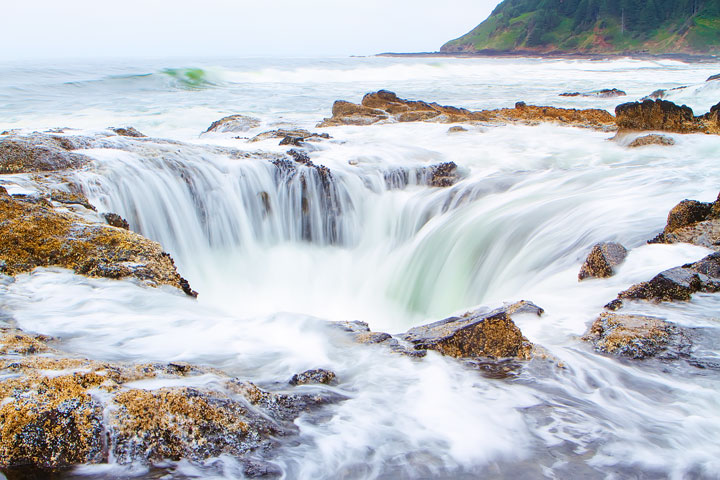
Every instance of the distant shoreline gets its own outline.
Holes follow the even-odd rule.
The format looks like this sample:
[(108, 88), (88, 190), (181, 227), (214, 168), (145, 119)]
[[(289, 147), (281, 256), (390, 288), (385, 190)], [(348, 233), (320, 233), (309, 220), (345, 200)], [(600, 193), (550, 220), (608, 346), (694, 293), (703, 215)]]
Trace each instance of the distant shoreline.
[(476, 52), (415, 52), (411, 53), (385, 52), (373, 56), (380, 57), (393, 57), (446, 58), (531, 58), (554, 59), (576, 59), (596, 61), (624, 58), (629, 58), (641, 60), (674, 60), (686, 63), (720, 63), (720, 55), (709, 55), (674, 53), (659, 54), (639, 53), (609, 53), (603, 54), (554, 52), (542, 53), (531, 51), (516, 51), (484, 50)]

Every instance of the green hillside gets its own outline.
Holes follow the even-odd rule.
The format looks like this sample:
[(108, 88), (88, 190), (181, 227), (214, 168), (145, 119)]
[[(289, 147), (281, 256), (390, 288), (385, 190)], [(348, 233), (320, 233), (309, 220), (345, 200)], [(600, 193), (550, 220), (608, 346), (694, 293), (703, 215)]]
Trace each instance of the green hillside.
[(720, 53), (720, 0), (505, 0), (497, 6), (488, 19), (460, 38), (450, 41), (440, 49), (444, 52), (476, 52), (485, 50), (514, 51), (604, 53), (646, 52), (651, 53), (686, 53), (709, 54)]

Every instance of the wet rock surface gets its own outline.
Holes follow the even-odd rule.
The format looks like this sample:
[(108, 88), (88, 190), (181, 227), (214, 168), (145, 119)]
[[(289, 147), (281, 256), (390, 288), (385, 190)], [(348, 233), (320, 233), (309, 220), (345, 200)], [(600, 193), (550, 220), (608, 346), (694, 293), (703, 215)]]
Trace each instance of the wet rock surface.
[[(12, 328), (0, 328), (0, 468), (32, 467), (52, 470), (79, 464), (106, 462), (110, 455), (120, 464), (135, 462), (151, 463), (180, 459), (198, 461), (225, 454), (234, 456), (246, 465), (245, 474), (251, 476), (279, 473), (257, 457), (270, 457), (280, 438), (296, 434), (297, 429), (291, 422), (301, 414), (343, 399), (335, 394), (316, 393), (312, 395), (278, 394), (263, 390), (251, 383), (227, 377), (220, 371), (184, 364), (129, 364), (102, 362), (67, 356), (50, 345), (52, 338), (28, 334)], [(166, 386), (159, 388), (139, 388), (135, 382), (180, 382), (200, 376), (213, 376), (212, 387)]]
[(510, 318), (512, 314), (523, 313), (531, 313), (539, 316), (543, 313), (542, 309), (529, 302), (518, 302), (518, 303), (491, 311), (479, 311), (469, 312), (460, 317), (451, 317), (431, 324), (413, 328), (404, 334), (402, 338), (413, 345), (415, 349), (421, 350), (426, 349), (435, 350), (445, 355), (458, 358), (467, 357), (515, 357), (527, 359), (531, 357), (533, 347)]
[(566, 92), (559, 95), (565, 97), (589, 97), (608, 98), (612, 98), (622, 96), (627, 96), (626, 92), (615, 88), (609, 89), (604, 89), (586, 92)]
[(696, 117), (691, 108), (685, 105), (680, 106), (668, 101), (658, 99), (654, 100), (648, 99), (641, 102), (631, 102), (618, 105), (615, 110), (617, 125), (621, 131), (625, 130), (636, 131), (651, 130), (681, 133), (720, 133), (717, 120), (717, 111), (713, 111), (703, 116)]
[(123, 218), (119, 215), (114, 213), (104, 213), (103, 216), (109, 225), (127, 230), (129, 230), (129, 223)]
[(651, 134), (643, 136), (637, 138), (628, 144), (628, 148), (634, 148), (646, 146), (651, 145), (670, 146), (675, 145), (675, 141), (671, 138), (664, 135)]
[(426, 121), (444, 123), (474, 122), (496, 124), (511, 123), (534, 124), (542, 122), (554, 122), (571, 125), (603, 129), (613, 129), (615, 125), (614, 117), (606, 111), (597, 109), (582, 110), (532, 106), (520, 101), (514, 108), (492, 110), (472, 111), (462, 108), (399, 98), (395, 93), (385, 90), (366, 94), (360, 105), (342, 100), (335, 101), (332, 111), (333, 116), (322, 121), (317, 127), (328, 127), (344, 125), (368, 125), (380, 122), (411, 122)]
[(139, 235), (122, 229), (90, 223), (70, 214), (57, 212), (49, 201), (40, 198), (30, 197), (17, 199), (10, 196), (4, 188), (0, 187), (0, 235), (4, 239), (0, 246), (0, 272), (11, 275), (27, 272), (37, 267), (57, 266), (71, 269), (76, 273), (95, 277), (118, 278), (133, 277), (150, 286), (171, 285), (192, 296), (197, 295), (177, 272), (173, 260), (158, 244)]
[(597, 351), (639, 359), (655, 356), (668, 349), (672, 344), (685, 350), (689, 344), (679, 328), (660, 318), (650, 316), (612, 313), (607, 312), (601, 314), (592, 325), (582, 340), (592, 343)]
[(110, 129), (118, 135), (122, 136), (138, 138), (143, 138), (148, 137), (143, 134), (133, 127), (129, 126), (128, 127), (124, 127), (112, 128)]
[(232, 115), (224, 117), (212, 123), (204, 133), (214, 132), (218, 133), (231, 132), (246, 132), (261, 125), (260, 120), (252, 117), (237, 114), (239, 115)]
[(299, 146), (305, 142), (312, 142), (330, 139), (330, 135), (326, 133), (311, 132), (303, 129), (278, 129), (260, 133), (247, 141), (252, 142), (257, 142), (275, 138), (281, 139), (279, 145), (292, 145)]
[(690, 300), (693, 293), (699, 292), (714, 293), (720, 291), (720, 252), (716, 252), (699, 261), (663, 271), (648, 281), (639, 283), (620, 293), (616, 299), (605, 307), (611, 310), (616, 310), (620, 308), (623, 300), (643, 300), (655, 302), (684, 301)]
[(717, 250), (720, 249), (720, 194), (715, 202), (700, 202), (693, 200), (684, 200), (677, 205), (669, 212), (666, 226), (662, 232), (648, 243), (689, 243)]
[(42, 134), (34, 134), (30, 135), (9, 135), (0, 137), (0, 174), (54, 171), (78, 168), (89, 162), (90, 158), (72, 151), (80, 147), (69, 138)]
[(322, 384), (331, 385), (337, 383), (337, 377), (335, 373), (331, 371), (323, 369), (314, 369), (312, 370), (308, 370), (298, 374), (293, 375), (289, 382), (289, 384), (294, 386), (312, 384)]
[(595, 245), (584, 262), (578, 275), (578, 280), (583, 280), (587, 278), (606, 278), (614, 275), (616, 266), (620, 265), (624, 260), (627, 255), (627, 250), (621, 244), (613, 242), (603, 242)]

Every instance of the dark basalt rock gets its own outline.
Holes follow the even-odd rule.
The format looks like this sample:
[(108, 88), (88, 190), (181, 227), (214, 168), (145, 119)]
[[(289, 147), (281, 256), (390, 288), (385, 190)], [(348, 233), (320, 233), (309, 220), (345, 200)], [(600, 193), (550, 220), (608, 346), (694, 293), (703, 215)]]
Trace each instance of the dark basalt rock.
[(40, 134), (34, 134), (27, 136), (16, 136), (12, 135), (0, 137), (0, 174), (13, 173), (24, 173), (54, 171), (78, 168), (90, 161), (89, 157), (69, 151), (77, 148), (70, 139)]
[(222, 118), (212, 123), (208, 129), (204, 133), (214, 132), (218, 133), (231, 132), (246, 132), (261, 125), (261, 121), (255, 118), (243, 115), (231, 115)]
[(671, 301), (689, 301), (693, 293), (702, 292), (712, 293), (720, 291), (720, 252), (716, 252), (697, 262), (674, 268), (661, 272), (649, 281), (637, 284), (620, 293), (617, 299), (605, 307), (611, 310), (618, 310), (622, 305), (617, 301), (628, 300), (644, 300), (656, 302)]
[(544, 310), (528, 302), (519, 302), (510, 306), (497, 309), (489, 312), (481, 311), (470, 312), (460, 317), (452, 317), (431, 324), (413, 328), (403, 335), (403, 339), (413, 344), (416, 349), (428, 349), (435, 350), (445, 355), (458, 358), (469, 357), (516, 357), (526, 359), (530, 359), (533, 346), (522, 334), (510, 317), (514, 313), (533, 313), (540, 316)]
[(664, 135), (651, 134), (635, 138), (629, 145), (628, 143), (628, 148), (635, 148), (644, 146), (653, 145), (670, 146), (675, 145), (675, 141), (671, 138)]
[(603, 313), (596, 320), (582, 340), (592, 343), (596, 350), (606, 353), (625, 356), (636, 359), (640, 359), (655, 356), (662, 352), (672, 343), (688, 347), (688, 341), (677, 327), (659, 318), (640, 315), (624, 315), (613, 313)]
[(332, 385), (337, 383), (336, 373), (323, 369), (313, 369), (295, 375), (290, 379), (289, 384), (294, 386), (312, 384), (321, 384)]
[(129, 126), (129, 127), (110, 128), (110, 130), (121, 136), (140, 138), (144, 138), (148, 137), (137, 130), (133, 127)]
[(119, 215), (115, 213), (104, 213), (103, 216), (109, 225), (127, 230), (129, 230), (129, 223), (123, 218)]
[(691, 108), (685, 105), (679, 106), (671, 102), (658, 99), (654, 101), (646, 100), (642, 102), (632, 102), (619, 105), (615, 108), (617, 126), (621, 129), (634, 130), (655, 130), (688, 133), (705, 131), (705, 126), (696, 119)]
[(606, 278), (614, 275), (614, 268), (623, 262), (627, 255), (627, 250), (621, 244), (613, 242), (605, 242), (596, 244), (591, 251), (581, 269), (578, 275), (579, 281), (591, 277), (602, 278)]

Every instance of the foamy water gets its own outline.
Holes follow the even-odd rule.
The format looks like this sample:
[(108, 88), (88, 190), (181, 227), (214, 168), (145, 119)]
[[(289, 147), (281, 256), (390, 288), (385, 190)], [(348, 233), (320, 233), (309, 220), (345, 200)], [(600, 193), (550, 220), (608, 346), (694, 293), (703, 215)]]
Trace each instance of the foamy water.
[[(0, 98), (8, 107), (0, 129), (70, 127), (92, 132), (127, 123), (150, 135), (185, 141), (190, 145), (116, 137), (87, 152), (94, 164), (72, 176), (100, 211), (119, 212), (136, 231), (161, 242), (200, 295), (195, 301), (170, 288), (150, 289), (128, 281), (89, 279), (56, 269), (41, 269), (1, 287), (0, 301), (23, 329), (58, 336), (65, 349), (103, 360), (182, 361), (211, 365), (260, 385), (273, 385), (309, 368), (328, 368), (338, 373), (337, 391), (349, 399), (296, 421), (301, 433), (271, 460), (290, 478), (717, 478), (720, 467), (720, 382), (716, 370), (658, 362), (631, 362), (596, 354), (578, 338), (616, 293), (667, 268), (703, 258), (710, 250), (688, 245), (645, 245), (664, 226), (668, 210), (683, 198), (713, 201), (718, 194), (720, 139), (709, 135), (672, 135), (677, 146), (628, 149), (608, 140), (612, 134), (550, 125), (477, 127), (449, 136), (448, 125), (406, 124), (324, 129), (334, 138), (315, 144), (309, 158), (332, 169), (333, 203), (324, 202), (320, 178), (307, 171), (305, 197), (299, 177), (279, 177), (267, 156), (285, 153), (275, 139), (253, 144), (229, 135), (201, 135), (211, 121), (231, 112), (257, 116), (263, 125), (240, 135), (248, 137), (281, 123), (310, 128), (328, 112), (337, 97), (357, 101), (368, 91), (389, 87), (401, 96), (473, 108), (510, 106), (516, 102), (610, 109), (659, 89), (692, 84), (682, 101), (701, 112), (717, 102), (714, 84), (704, 82), (720, 65), (624, 60), (610, 62), (485, 59), (348, 59), (269, 61), (256, 59), (215, 64), (92, 66), (69, 65), (65, 68), (7, 67), (0, 76)], [(481, 305), (495, 306), (520, 299), (532, 300), (546, 310), (544, 317), (519, 316), (516, 320), (526, 337), (546, 348), (558, 361), (535, 360), (500, 380), (433, 353), (421, 360), (402, 358), (378, 347), (353, 345), (327, 327), (327, 320), (364, 320), (374, 329), (394, 333)], [(579, 266), (594, 243), (609, 240), (623, 243), (631, 253), (614, 278), (577, 283)], [(644, 312), (718, 333), (718, 300), (712, 295), (698, 295), (689, 304), (646, 306)], [(387, 185), (387, 174), (454, 160), (464, 178), (452, 188)], [(224, 456), (204, 466), (181, 462), (168, 467), (167, 474), (177, 478), (239, 478), (243, 467)], [(79, 468), (73, 476), (149, 475), (145, 467), (106, 465)], [(625, 89), (629, 97), (614, 99), (559, 97), (558, 93), (613, 88)], [(720, 355), (716, 345), (702, 345), (707, 357)], [(212, 384), (214, 377), (192, 380)]]

